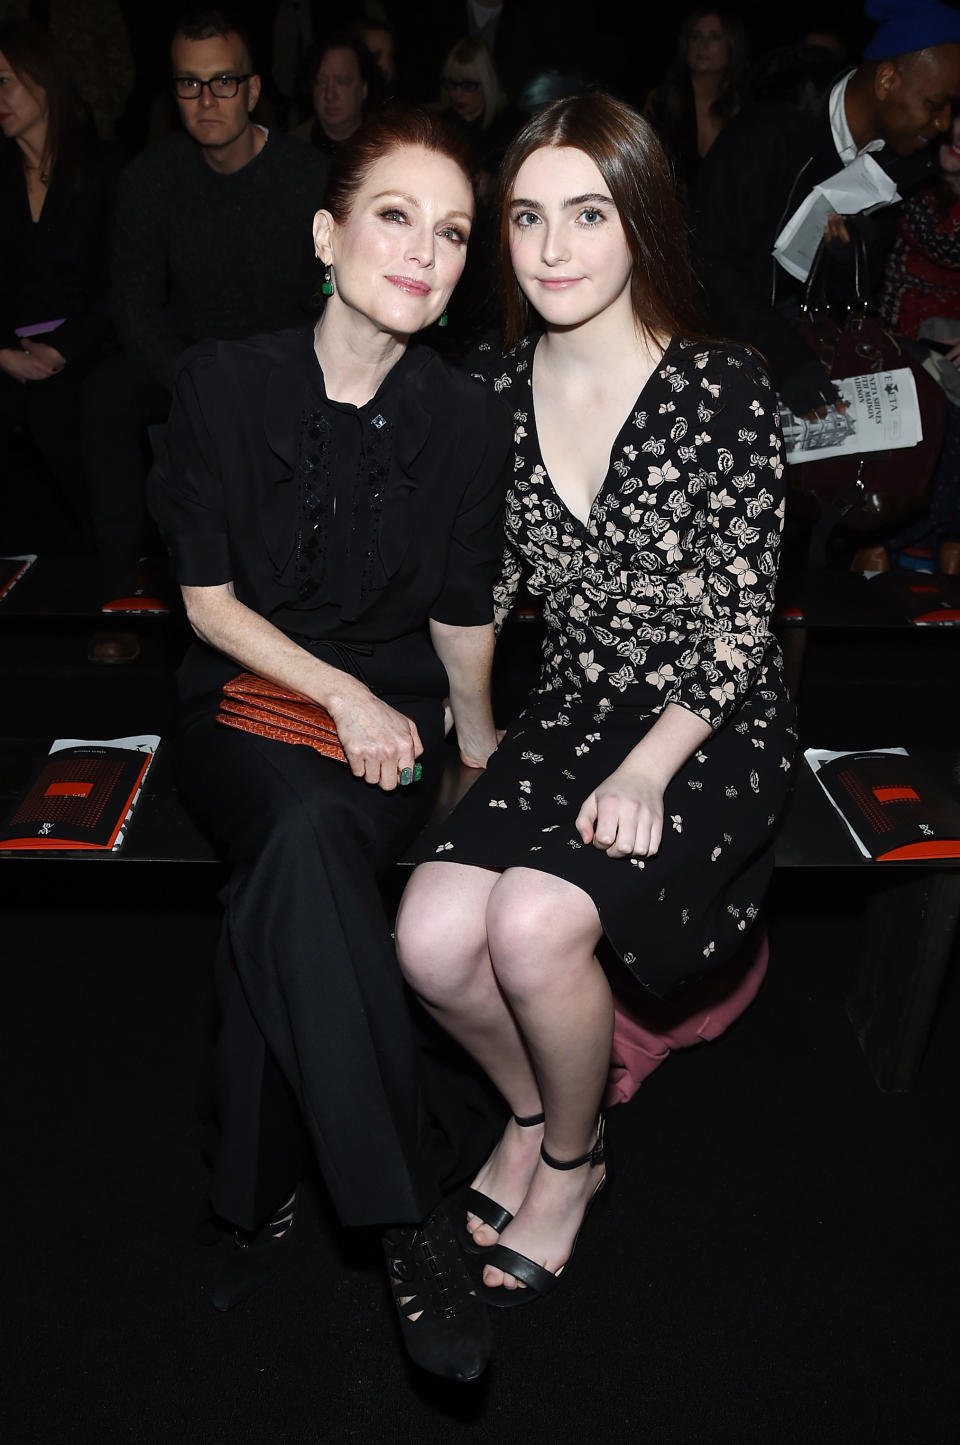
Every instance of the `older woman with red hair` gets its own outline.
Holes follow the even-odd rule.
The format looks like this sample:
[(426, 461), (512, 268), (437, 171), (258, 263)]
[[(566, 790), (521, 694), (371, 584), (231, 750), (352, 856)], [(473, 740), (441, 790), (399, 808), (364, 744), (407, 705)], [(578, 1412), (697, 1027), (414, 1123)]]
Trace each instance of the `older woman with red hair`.
[[(211, 1207), (221, 1228), (212, 1303), (227, 1310), (275, 1269), (293, 1233), (305, 1132), (344, 1225), (381, 1225), (404, 1343), (421, 1367), (457, 1380), (476, 1377), (490, 1350), (490, 1323), (471, 1286), (439, 1193), (444, 1165), (430, 1128), (411, 1022), (377, 883), (423, 826), (443, 770), (444, 699), (449, 696), (464, 761), (481, 768), (496, 744), (488, 688), (493, 639), (491, 586), (499, 552), (509, 421), (478, 386), (410, 339), (440, 321), (463, 268), (474, 214), (473, 191), (460, 135), (436, 114), (383, 113), (339, 148), (313, 234), (325, 271), (325, 305), (316, 326), (194, 348), (180, 367), (176, 399), (153, 479), (154, 506), (197, 639), (181, 667), (180, 772), (185, 793), (222, 845), (232, 865), (218, 975), (221, 1009)], [(346, 758), (217, 725), (224, 685), (245, 670), (329, 713)]]

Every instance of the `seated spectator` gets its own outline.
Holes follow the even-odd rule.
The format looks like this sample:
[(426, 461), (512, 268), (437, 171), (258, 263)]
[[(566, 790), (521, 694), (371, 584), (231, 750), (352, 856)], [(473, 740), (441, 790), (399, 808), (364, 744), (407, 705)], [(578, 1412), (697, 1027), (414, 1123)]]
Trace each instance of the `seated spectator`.
[(881, 313), (889, 328), (909, 337), (937, 339), (950, 349), (937, 366), (950, 402), (943, 446), (932, 484), (929, 511), (888, 541), (889, 553), (910, 551), (918, 561), (929, 555), (929, 566), (957, 572), (960, 558), (960, 116), (954, 116), (950, 137), (938, 147), (939, 176), (936, 182), (912, 194), (900, 214), (896, 239), (887, 266), (881, 301)]
[(330, 157), (359, 129), (367, 112), (375, 109), (380, 102), (383, 89), (378, 71), (371, 55), (361, 40), (345, 34), (328, 39), (313, 54), (308, 63), (308, 84), (312, 100), (313, 116), (290, 133), (309, 142)]
[(742, 102), (747, 49), (744, 25), (738, 16), (703, 4), (687, 16), (679, 32), (676, 55), (663, 84), (648, 95), (644, 114), (656, 129), (674, 165), (676, 175), (685, 193), (692, 185), (701, 161), (716, 139), (723, 125), (739, 111)]
[[(695, 230), (712, 325), (716, 331), (751, 343), (766, 356), (782, 399), (797, 415), (808, 415), (836, 402), (836, 393), (824, 366), (796, 329), (802, 285), (772, 258), (773, 245), (782, 228), (814, 187), (869, 150), (905, 193), (925, 171), (924, 148), (950, 127), (952, 106), (960, 100), (960, 14), (943, 4), (901, 4), (894, 15), (889, 0), (869, 0), (867, 12), (887, 17), (871, 41), (861, 64), (838, 80), (815, 118), (788, 105), (752, 107), (728, 122), (704, 161), (695, 188)], [(891, 211), (855, 217), (856, 228), (865, 240), (872, 269), (882, 264), (892, 238)]]
[(441, 78), (441, 107), (450, 109), (471, 133), (478, 164), (478, 189), (481, 197), (489, 196), (497, 172), (506, 150), (523, 119), (508, 104), (489, 50), (481, 39), (467, 35), (455, 44), (444, 61)]
[(4, 453), (12, 427), (20, 424), (35, 441), (75, 516), (85, 517), (86, 509), (78, 460), (82, 379), (112, 343), (112, 329), (107, 310), (108, 240), (118, 168), (112, 151), (99, 142), (58, 50), (46, 32), (29, 20), (0, 23), (0, 284), (0, 475), (5, 474)]
[(506, 150), (524, 117), (509, 107), (490, 53), (482, 40), (469, 36), (454, 44), (442, 67), (440, 108), (448, 111), (468, 131), (472, 144), (477, 210), (471, 236), (469, 261), (452, 309), (445, 343), (452, 352), (461, 352), (495, 324), (492, 301), (497, 291), (493, 273), (497, 225), (493, 203), (497, 173)]
[(384, 99), (390, 99), (398, 93), (396, 48), (396, 37), (392, 28), (384, 22), (367, 19), (358, 25), (356, 31), (358, 38), (362, 41), (377, 67), (382, 78)]
[[(113, 259), (113, 308), (123, 352), (104, 359), (85, 386), (84, 438), (106, 598), (132, 591), (145, 534), (144, 424), (166, 418), (175, 363), (182, 350), (200, 340), (241, 338), (303, 320), (321, 277), (309, 240), (311, 219), (324, 197), (327, 161), (299, 141), (254, 124), (251, 115), (261, 91), (248, 43), (234, 21), (220, 12), (204, 12), (180, 22), (172, 42), (173, 87), (184, 129), (139, 156), (124, 173), (119, 190)], [(96, 661), (127, 661), (136, 640), (117, 646), (108, 638), (94, 655)]]

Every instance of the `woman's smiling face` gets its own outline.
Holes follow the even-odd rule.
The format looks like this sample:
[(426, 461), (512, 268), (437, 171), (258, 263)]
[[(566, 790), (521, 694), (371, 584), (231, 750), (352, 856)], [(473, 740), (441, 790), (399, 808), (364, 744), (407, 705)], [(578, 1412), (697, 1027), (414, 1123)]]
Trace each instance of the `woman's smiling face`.
[(317, 213), (314, 236), (322, 261), (332, 266), (335, 290), (327, 305), (343, 305), (368, 319), (378, 329), (401, 335), (411, 335), (439, 319), (462, 272), (474, 210), (471, 185), (460, 167), (447, 157), (417, 146), (404, 146), (385, 155), (372, 166), (354, 198), (348, 216), (338, 224), (326, 210)]
[(619, 215), (597, 165), (582, 151), (569, 147), (546, 146), (532, 153), (519, 169), (509, 202), (510, 254), (517, 281), (528, 301), (550, 326), (567, 327), (581, 325), (613, 307), (622, 307), (632, 315), (630, 288), (633, 264)]

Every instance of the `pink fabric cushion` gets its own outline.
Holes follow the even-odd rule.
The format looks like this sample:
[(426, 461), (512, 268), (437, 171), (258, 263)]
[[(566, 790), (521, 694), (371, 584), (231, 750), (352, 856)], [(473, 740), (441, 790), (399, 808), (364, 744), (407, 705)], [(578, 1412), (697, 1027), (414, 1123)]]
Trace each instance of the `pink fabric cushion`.
[(615, 996), (615, 1023), (610, 1072), (603, 1106), (608, 1107), (628, 1101), (643, 1081), (676, 1049), (715, 1039), (742, 1014), (756, 996), (768, 967), (769, 949), (766, 927), (759, 923), (740, 951), (725, 965), (665, 1000), (649, 995), (644, 998), (631, 998), (629, 1005)]

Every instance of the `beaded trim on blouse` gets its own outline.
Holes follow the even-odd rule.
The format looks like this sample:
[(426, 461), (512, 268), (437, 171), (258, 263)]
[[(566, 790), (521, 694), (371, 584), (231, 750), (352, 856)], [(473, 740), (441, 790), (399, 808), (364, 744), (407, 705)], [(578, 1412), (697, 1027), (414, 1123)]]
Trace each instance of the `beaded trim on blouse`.
[[(359, 464), (355, 476), (336, 479), (335, 419), (314, 405), (308, 405), (301, 416), (295, 475), (297, 491), (297, 530), (294, 560), (294, 579), (298, 600), (303, 603), (322, 597), (327, 583), (340, 591), (339, 601), (345, 616), (355, 616), (357, 608), (377, 585), (378, 544), (381, 516), (388, 485), (395, 433), (393, 422), (379, 413), (373, 420), (360, 414), (361, 440)], [(329, 553), (331, 538), (337, 534), (337, 506), (351, 509), (345, 537), (341, 527), (334, 556)], [(357, 424), (353, 419), (344, 418), (340, 424)]]
[[(374, 578), (374, 566), (378, 553), (377, 545), (379, 536), (381, 515), (386, 491), (392, 454), (394, 429), (392, 422), (378, 414), (373, 424), (366, 428), (363, 455), (367, 471), (369, 506), (368, 526), (362, 573), (362, 595), (367, 595), (372, 590)], [(356, 515), (359, 499), (359, 486), (355, 492), (355, 509), (353, 537), (357, 536)]]
[(331, 481), (329, 459), (330, 423), (320, 410), (306, 410), (301, 418), (296, 468), (297, 494), (297, 533), (295, 557), (295, 577), (298, 599), (306, 601), (326, 573), (327, 515), (329, 509)]

